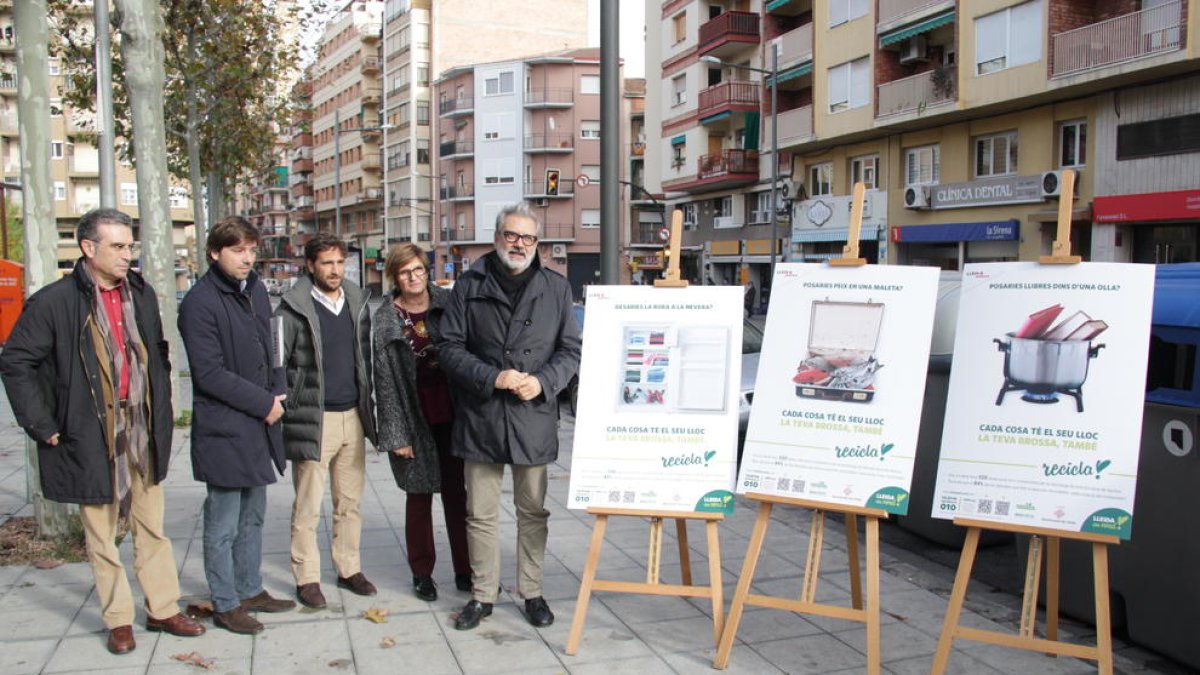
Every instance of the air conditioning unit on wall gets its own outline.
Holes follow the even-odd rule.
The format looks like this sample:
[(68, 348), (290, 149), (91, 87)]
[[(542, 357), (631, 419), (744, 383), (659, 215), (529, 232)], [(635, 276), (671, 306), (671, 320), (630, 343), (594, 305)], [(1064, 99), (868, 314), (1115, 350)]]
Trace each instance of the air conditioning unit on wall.
[(559, 259), (567, 259), (567, 248), (566, 244), (558, 243), (556, 244), (552, 244), (550, 250), (552, 258)]
[[(1044, 198), (1057, 198), (1061, 196), (1063, 179), (1063, 170), (1055, 170), (1043, 172), (1040, 186), (1041, 190), (1041, 196)], [(1079, 177), (1079, 172), (1076, 170), (1075, 185), (1078, 185)]]
[(905, 189), (904, 196), (904, 207), (908, 209), (927, 209), (930, 205), (930, 186), (910, 186)]

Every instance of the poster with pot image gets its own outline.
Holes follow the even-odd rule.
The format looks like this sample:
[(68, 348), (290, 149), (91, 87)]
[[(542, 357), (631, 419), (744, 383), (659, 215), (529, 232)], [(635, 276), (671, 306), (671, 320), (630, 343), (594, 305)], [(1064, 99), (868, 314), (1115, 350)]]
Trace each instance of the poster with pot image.
[(1154, 277), (1153, 266), (1113, 263), (1046, 265), (1031, 262), (967, 264), (964, 272), (932, 516), (947, 519), (956, 517), (1129, 537), (1131, 532), (1144, 397)]
[(926, 376), (938, 282), (937, 268), (897, 266), (832, 267), (825, 264), (777, 264), (737, 488), (737, 492), (755, 492), (842, 505), (873, 507), (906, 515)]
[(588, 286), (569, 495), (571, 508), (600, 507), (732, 513), (738, 424), (738, 398), (741, 379), (742, 292), (740, 287), (694, 287), (678, 289), (637, 286)]

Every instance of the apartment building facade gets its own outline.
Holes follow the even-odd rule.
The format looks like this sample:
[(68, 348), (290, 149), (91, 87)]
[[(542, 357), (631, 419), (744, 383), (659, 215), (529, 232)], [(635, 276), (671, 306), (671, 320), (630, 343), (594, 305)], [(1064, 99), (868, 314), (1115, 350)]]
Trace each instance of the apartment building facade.
[[(698, 268), (717, 267), (725, 259), (713, 252), (742, 255), (734, 263), (739, 270), (752, 266), (753, 216), (744, 207), (721, 208), (712, 192), (699, 192), (720, 136), (724, 161), (731, 138), (717, 125), (738, 115), (713, 120), (721, 111), (699, 108), (692, 127), (678, 98), (693, 94), (675, 78), (704, 76), (704, 55), (741, 59), (762, 69), (778, 52), (779, 148), (791, 178), (784, 184), (791, 220), (783, 257), (796, 260), (819, 260), (839, 256), (846, 241), (852, 185), (861, 180), (868, 188), (859, 252), (873, 261), (957, 268), (970, 261), (1030, 260), (1049, 251), (1055, 232), (1063, 169), (1078, 172), (1072, 228), (1072, 250), (1088, 259), (1151, 262), (1195, 260), (1199, 201), (1192, 177), (1200, 171), (1200, 149), (1192, 139), (1200, 121), (1197, 86), (1196, 13), (1187, 0), (1154, 0), (1095, 3), (1084, 0), (771, 0), (757, 10), (758, 51), (753, 42), (754, 20), (736, 19), (739, 8), (754, 14), (755, 6), (651, 2), (647, 9), (664, 23), (662, 42), (683, 38), (662, 49), (657, 87), (663, 113), (683, 111), (654, 122), (663, 136), (651, 149), (680, 164), (660, 171), (666, 196), (695, 224), (691, 244), (702, 249)], [(769, 87), (761, 87), (757, 109), (748, 100), (745, 115), (761, 110), (761, 149), (770, 145)], [(711, 233), (705, 213), (731, 213), (741, 239), (739, 252), (714, 216)], [(767, 169), (745, 167), (744, 185), (761, 185)], [(692, 43), (692, 14), (716, 13), (698, 26)], [(728, 184), (734, 165), (726, 161), (721, 180)]]
[[(438, 111), (435, 170), (439, 187), (435, 216), (437, 221), (435, 260), (443, 275), (454, 278), (492, 248), (496, 215), (503, 207), (526, 200), (538, 211), (545, 225), (539, 249), (542, 264), (566, 275), (579, 298), (584, 285), (597, 282), (600, 266), (600, 66), (598, 49), (583, 49), (521, 59), (458, 67), (446, 70), (434, 85)], [(625, 214), (619, 218), (624, 229)]]
[(386, 0), (382, 72), (385, 85), (385, 122), (390, 126), (385, 135), (385, 162), (387, 243), (414, 242), (431, 251), (438, 238), (435, 210), (443, 190), (451, 186), (439, 183), (435, 160), (439, 147), (440, 113), (431, 80), (440, 73), (469, 64), (493, 62), (551, 51), (584, 48), (587, 43), (587, 0), (531, 0), (521, 3), (520, 12), (503, 3), (481, 3), (468, 0)]
[[(57, 57), (49, 59), (50, 146), (50, 171), (53, 188), (54, 212), (59, 233), (58, 263), (61, 274), (69, 272), (81, 254), (75, 239), (75, 229), (80, 215), (100, 206), (99, 153), (94, 140), (95, 118), (93, 113), (73, 109), (64, 103), (62, 95), (69, 83), (63, 75), (63, 65)], [(17, 74), (16, 39), (11, 3), (0, 3), (0, 181), (20, 184), (20, 131), (17, 107)], [(185, 184), (174, 181), (170, 190), (170, 208), (173, 242), (176, 253), (176, 276), (180, 289), (186, 288), (190, 265), (189, 245), (193, 235), (190, 193)], [(133, 166), (118, 159), (115, 172), (116, 206), (135, 220), (135, 238), (141, 236), (136, 224), (138, 217), (138, 187)], [(20, 204), (21, 192), (9, 190), (7, 195), (10, 206)], [(91, 11), (86, 5), (79, 11)]]
[(383, 236), (383, 192), (380, 109), (382, 90), (380, 57), (384, 4), (378, 0), (356, 0), (347, 4), (325, 27), (312, 73), (312, 165), (311, 183), (319, 229), (335, 233), (350, 244), (355, 255), (361, 255), (366, 265), (349, 265), (348, 276), (366, 286), (380, 287), (383, 273), (378, 264)]

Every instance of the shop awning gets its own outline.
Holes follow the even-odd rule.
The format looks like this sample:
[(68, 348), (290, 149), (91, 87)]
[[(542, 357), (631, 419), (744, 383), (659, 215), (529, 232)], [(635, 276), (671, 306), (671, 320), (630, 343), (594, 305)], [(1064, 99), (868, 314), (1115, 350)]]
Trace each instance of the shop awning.
[(892, 241), (904, 243), (925, 242), (992, 241), (1014, 241), (1019, 239), (1019, 223), (1015, 218), (1010, 220), (944, 224), (899, 226), (892, 228)]
[(955, 10), (944, 14), (924, 20), (906, 27), (880, 36), (880, 46), (883, 47), (903, 41), (917, 35), (925, 33), (954, 22), (956, 18)]
[[(838, 228), (828, 229), (822, 228), (820, 229), (794, 229), (792, 238), (793, 242), (801, 243), (805, 242), (846, 241), (849, 234), (849, 228)], [(880, 226), (876, 224), (862, 224), (860, 234), (860, 241), (867, 240), (875, 240), (879, 235)]]
[(770, 12), (785, 6), (793, 0), (770, 0), (767, 4), (767, 11)]
[(671, 139), (671, 144), (674, 145), (684, 144), (686, 141), (686, 135), (679, 135)]

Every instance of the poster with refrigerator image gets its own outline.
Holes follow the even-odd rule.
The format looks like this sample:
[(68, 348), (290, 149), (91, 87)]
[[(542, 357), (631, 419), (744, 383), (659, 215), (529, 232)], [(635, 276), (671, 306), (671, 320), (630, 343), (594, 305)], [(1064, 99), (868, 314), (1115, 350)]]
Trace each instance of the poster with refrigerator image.
[(740, 287), (655, 288), (642, 286), (588, 286), (586, 300), (587, 319), (584, 329), (568, 503), (571, 508), (603, 507), (677, 511), (732, 512), (736, 459), (742, 330), (742, 296)]
[(1031, 263), (976, 263), (965, 266), (932, 516), (947, 519), (959, 517), (1076, 532), (1107, 534), (1129, 539), (1132, 529), (1154, 282), (1154, 266), (1117, 263), (1046, 265)]
[(788, 263), (777, 265), (737, 487), (738, 493), (755, 492), (848, 506), (878, 508), (897, 515), (907, 513), (939, 277), (937, 268), (898, 266), (833, 267), (822, 263)]

